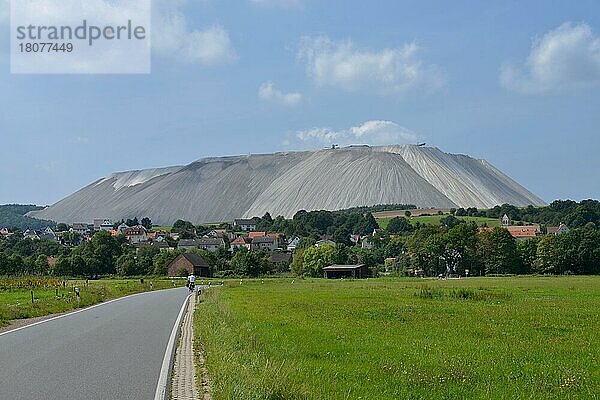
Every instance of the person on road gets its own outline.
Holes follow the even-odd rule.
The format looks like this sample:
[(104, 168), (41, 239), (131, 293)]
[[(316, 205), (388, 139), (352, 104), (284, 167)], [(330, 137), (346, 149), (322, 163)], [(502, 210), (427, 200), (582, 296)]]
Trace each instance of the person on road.
[(195, 286), (195, 277), (193, 273), (188, 276), (187, 285), (190, 291), (193, 291)]

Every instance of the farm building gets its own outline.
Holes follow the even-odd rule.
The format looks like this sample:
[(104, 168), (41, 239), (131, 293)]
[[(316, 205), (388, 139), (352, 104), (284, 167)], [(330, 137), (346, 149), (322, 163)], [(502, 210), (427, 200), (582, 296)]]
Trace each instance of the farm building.
[(351, 265), (339, 265), (335, 264), (323, 268), (324, 273), (324, 277), (329, 279), (344, 278), (365, 278), (369, 276), (369, 271), (367, 266), (363, 264)]
[(211, 270), (209, 264), (198, 254), (186, 253), (180, 255), (168, 265), (168, 276), (180, 276), (186, 274), (188, 275), (192, 273), (197, 276), (204, 277), (209, 277), (211, 274)]

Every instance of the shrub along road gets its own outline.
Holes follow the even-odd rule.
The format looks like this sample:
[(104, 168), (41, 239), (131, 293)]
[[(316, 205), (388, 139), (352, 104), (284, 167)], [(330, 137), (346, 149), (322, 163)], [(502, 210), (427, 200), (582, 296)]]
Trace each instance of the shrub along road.
[(22, 329), (5, 333), (0, 336), (0, 398), (13, 399), (150, 399), (154, 397), (165, 352), (170, 335), (188, 291), (183, 288), (144, 293), (120, 299)]

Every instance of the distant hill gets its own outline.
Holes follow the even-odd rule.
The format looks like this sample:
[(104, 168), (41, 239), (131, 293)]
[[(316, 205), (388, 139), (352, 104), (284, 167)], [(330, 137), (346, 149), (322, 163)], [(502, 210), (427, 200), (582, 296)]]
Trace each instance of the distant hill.
[(6, 205), (0, 205), (0, 227), (13, 228), (18, 228), (22, 230), (29, 229), (41, 229), (49, 226), (53, 228), (57, 225), (52, 221), (36, 219), (24, 215), (28, 213), (28, 212), (41, 210), (45, 207), (32, 205), (8, 204)]
[(313, 151), (204, 158), (185, 166), (181, 166), (115, 173), (97, 181), (43, 210), (30, 212), (28, 216), (68, 223), (89, 222), (96, 218), (109, 218), (115, 221), (128, 218), (147, 216), (156, 224), (167, 225), (178, 219), (199, 223), (230, 221), (234, 218), (260, 216), (268, 212), (273, 216), (282, 215), (290, 219), (298, 210), (337, 210), (379, 204), (401, 203), (424, 208), (489, 208), (506, 203), (518, 206), (545, 205), (542, 200), (484, 160), (480, 160), (463, 155), (446, 153), (436, 148), (404, 145), (376, 147), (360, 146)]

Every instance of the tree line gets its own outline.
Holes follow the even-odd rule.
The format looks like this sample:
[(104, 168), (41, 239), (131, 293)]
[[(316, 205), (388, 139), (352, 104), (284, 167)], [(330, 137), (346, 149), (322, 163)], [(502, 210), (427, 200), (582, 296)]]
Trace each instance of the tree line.
[[(291, 264), (291, 272), (299, 275), (321, 276), (323, 267), (330, 264), (365, 264), (376, 274), (381, 271), (401, 275), (421, 274), (431, 276), (448, 273), (473, 276), (503, 274), (600, 274), (600, 234), (599, 227), (600, 204), (592, 199), (580, 202), (556, 201), (545, 207), (520, 209), (506, 204), (484, 212), (475, 209), (453, 210), (454, 214), (442, 218), (440, 225), (426, 225), (416, 224), (406, 217), (394, 217), (385, 229), (380, 229), (372, 213), (355, 211), (298, 211), (291, 220), (279, 216), (273, 219), (268, 213), (255, 219), (259, 230), (281, 232), (284, 238), (301, 237)], [(17, 230), (12, 236), (0, 239), (0, 275), (41, 275), (97, 277), (107, 275), (166, 275), (168, 265), (182, 251), (161, 251), (153, 246), (136, 248), (128, 244), (123, 235), (113, 236), (107, 232), (97, 232), (90, 240), (78, 245), (77, 237), (67, 238), (68, 246), (51, 241), (26, 238)], [(289, 271), (287, 263), (272, 264), (269, 253), (251, 252), (245, 249), (229, 252), (227, 247), (212, 253), (196, 249), (213, 268), (213, 272), (219, 276), (255, 276)], [(499, 228), (481, 230), (475, 223), (455, 218), (464, 212), (470, 215), (500, 217), (506, 213), (513, 218), (538, 223), (572, 222), (571, 230), (567, 233), (526, 239), (517, 243), (506, 229)], [(200, 236), (214, 228), (180, 220), (174, 223), (172, 230), (180, 233), (182, 238)], [(335, 241), (335, 245), (314, 246), (316, 242), (325, 237)], [(367, 242), (366, 246), (357, 245), (350, 239), (350, 235), (360, 236)], [(167, 236), (170, 245), (175, 246), (177, 242)], [(225, 228), (234, 229), (230, 224), (221, 224)], [(132, 220), (127, 223), (133, 225), (138, 221)]]

